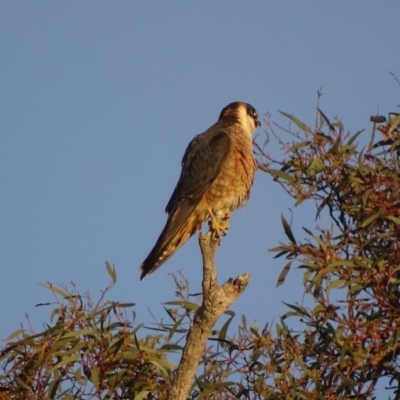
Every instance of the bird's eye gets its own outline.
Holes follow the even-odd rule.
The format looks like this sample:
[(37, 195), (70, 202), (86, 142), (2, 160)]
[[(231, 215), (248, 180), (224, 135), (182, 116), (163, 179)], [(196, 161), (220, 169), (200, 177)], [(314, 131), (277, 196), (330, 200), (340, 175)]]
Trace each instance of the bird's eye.
[(253, 108), (251, 109), (250, 110), (250, 115), (256, 118), (257, 116), (257, 111)]

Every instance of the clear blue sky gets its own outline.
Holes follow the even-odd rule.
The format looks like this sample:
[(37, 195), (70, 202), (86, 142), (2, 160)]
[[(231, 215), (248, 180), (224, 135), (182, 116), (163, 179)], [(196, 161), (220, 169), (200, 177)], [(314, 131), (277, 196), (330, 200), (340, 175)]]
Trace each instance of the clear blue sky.
[[(399, 101), (399, 88), (387, 71), (400, 75), (399, 35), (398, 30), (400, 2), (323, 1), (283, 2), (221, 0), (197, 2), (82, 1), (78, 2), (0, 1), (0, 180), (1, 184), (0, 231), (0, 255), (1, 265), (0, 300), (2, 311), (0, 339), (17, 329), (26, 312), (39, 330), (51, 309), (35, 308), (35, 304), (52, 300), (51, 294), (37, 285), (41, 282), (66, 283), (74, 281), (83, 292), (90, 290), (96, 297), (109, 280), (104, 265), (106, 260), (116, 265), (119, 280), (111, 295), (111, 299), (136, 302), (137, 321), (152, 322), (148, 308), (157, 316), (163, 316), (162, 303), (174, 298), (174, 284), (168, 274), (182, 269), (191, 281), (192, 292), (200, 292), (201, 262), (197, 239), (193, 239), (154, 274), (140, 282), (137, 268), (153, 245), (165, 223), (164, 209), (179, 175), (181, 158), (190, 139), (215, 122), (221, 109), (230, 102), (239, 100), (251, 103), (263, 114), (270, 111), (274, 120), (284, 123), (277, 109), (289, 112), (312, 124), (315, 114), (316, 90), (324, 86), (322, 108), (328, 116), (340, 115), (348, 130), (370, 129), (369, 116), (377, 111), (394, 111)], [(301, 273), (292, 270), (283, 288), (274, 286), (284, 261), (273, 259), (267, 250), (284, 238), (279, 216), (294, 204), (266, 174), (258, 173), (248, 206), (232, 216), (230, 233), (223, 241), (217, 256), (220, 282), (246, 271), (252, 275), (251, 285), (232, 309), (262, 323), (276, 319), (286, 309), (281, 301), (301, 301)], [(300, 233), (300, 226), (314, 227), (314, 216), (306, 209), (294, 209), (294, 231)], [(277, 156), (279, 149), (272, 146), (269, 150)]]

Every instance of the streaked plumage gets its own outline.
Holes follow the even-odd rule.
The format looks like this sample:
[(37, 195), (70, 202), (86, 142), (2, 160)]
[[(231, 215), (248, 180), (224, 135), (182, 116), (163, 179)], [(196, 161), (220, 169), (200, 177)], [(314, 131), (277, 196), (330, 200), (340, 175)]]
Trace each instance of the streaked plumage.
[(252, 149), (252, 135), (260, 125), (256, 111), (251, 105), (241, 102), (235, 102), (230, 104), (221, 111), (218, 121), (205, 132), (194, 137), (187, 147), (183, 158), (181, 175), (173, 193), (166, 207), (168, 218), (165, 226), (152, 250), (139, 268), (142, 272), (141, 279), (156, 270), (176, 252), (202, 225), (210, 217), (210, 209), (215, 216), (218, 211), (226, 209), (232, 211), (244, 205), (248, 199), (257, 166)]

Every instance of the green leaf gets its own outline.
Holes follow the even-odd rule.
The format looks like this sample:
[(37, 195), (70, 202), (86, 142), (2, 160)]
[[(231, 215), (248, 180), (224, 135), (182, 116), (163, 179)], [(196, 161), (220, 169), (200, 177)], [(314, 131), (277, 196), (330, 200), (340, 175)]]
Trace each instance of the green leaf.
[(283, 251), (282, 251), (277, 254), (273, 257), (275, 259), (279, 258), (288, 253), (290, 253), (286, 250), (285, 250)]
[(353, 338), (352, 335), (349, 335), (346, 339), (341, 348), (340, 353), (339, 365), (342, 367), (346, 366), (345, 365), (345, 357), (350, 343)]
[(280, 113), (292, 121), (302, 130), (308, 133), (312, 133), (311, 129), (304, 123), (300, 120), (292, 115), (289, 114), (285, 112), (277, 110)]
[(331, 123), (331, 127), (338, 127), (340, 131), (343, 131), (344, 129), (343, 123), (340, 121), (336, 121), (333, 123)]
[(339, 289), (344, 287), (346, 282), (345, 281), (341, 279), (337, 279), (337, 280), (330, 282), (326, 290), (326, 293), (329, 294), (332, 289), (339, 288)]
[(15, 381), (17, 382), (18, 386), (20, 386), (24, 389), (28, 391), (32, 390), (31, 389), (22, 379), (17, 376), (16, 378), (15, 376)]
[(53, 379), (49, 386), (48, 391), (50, 399), (54, 399), (57, 393), (57, 391), (61, 382), (61, 377), (60, 377), (56, 379)]
[(247, 322), (246, 317), (243, 313), (242, 316), (242, 326), (246, 331), (247, 327)]
[[(286, 305), (286, 306), (292, 309), (297, 313), (291, 315), (294, 315), (305, 316), (309, 317), (310, 315), (309, 314), (304, 307), (302, 307), (291, 304), (284, 302), (282, 303)], [(289, 314), (287, 312), (284, 316), (284, 317)]]
[(372, 116), (370, 117), (370, 121), (376, 123), (382, 123), (386, 122), (386, 117), (381, 115), (376, 115), (378, 116)]
[(303, 226), (302, 228), (305, 232), (311, 236), (313, 236), (313, 233), (308, 229)]
[(290, 251), (287, 249), (291, 247), (292, 246), (282, 245), (280, 246), (268, 249), (269, 252), (275, 252), (286, 251)]
[(141, 393), (135, 394), (135, 400), (143, 400), (149, 397), (147, 397), (150, 393), (150, 391), (146, 390), (142, 390), (144, 391), (139, 392)]
[(133, 335), (135, 342), (136, 348), (139, 350), (141, 350), (141, 347), (137, 337), (136, 333), (133, 333)]
[(321, 158), (322, 157), (316, 157), (312, 162), (308, 168), (308, 171), (311, 176), (313, 176), (317, 174), (319, 172), (325, 169), (325, 167), (324, 163)]
[(314, 308), (311, 313), (312, 316), (316, 316), (319, 312), (323, 311), (327, 308), (321, 304), (319, 304), (315, 307)]
[(174, 305), (179, 306), (188, 310), (195, 311), (199, 308), (199, 305), (195, 303), (187, 301), (171, 301), (163, 303), (169, 305)]
[[(168, 315), (175, 324), (176, 320), (176, 315), (173, 314), (173, 312), (170, 312), (172, 311), (167, 308), (165, 306), (164, 309)], [(171, 310), (176, 310), (174, 309), (173, 309)]]
[(309, 187), (308, 191), (304, 194), (299, 195), (297, 198), (297, 200), (294, 205), (296, 207), (300, 205), (303, 201), (307, 199), (313, 194), (317, 187), (316, 185), (313, 185)]
[(237, 314), (232, 310), (227, 310), (223, 313), (226, 315), (230, 315), (229, 316), (233, 317)]
[(364, 289), (364, 286), (363, 286), (359, 284), (352, 284), (349, 290), (348, 291), (347, 295), (349, 296), (353, 294), (357, 293)]
[(95, 331), (92, 329), (80, 329), (82, 330), (71, 331), (67, 333), (63, 336), (63, 339), (65, 339), (79, 336), (90, 335), (95, 335)]
[(112, 266), (110, 263), (106, 261), (106, 267), (107, 271), (111, 278), (114, 284), (115, 284), (117, 280), (117, 276), (115, 266)]
[(325, 198), (321, 203), (321, 204), (318, 205), (317, 210), (315, 221), (316, 220), (319, 218), (320, 214), (324, 208), (328, 203), (329, 198)]
[(361, 225), (362, 228), (364, 228), (371, 224), (373, 222), (380, 217), (380, 214), (378, 213), (372, 215), (365, 220), (363, 222)]
[(317, 109), (325, 123), (326, 123), (331, 130), (335, 131), (333, 124), (331, 124), (331, 123), (327, 116), (324, 114), (320, 108), (317, 108)]
[(363, 132), (364, 132), (364, 129), (357, 131), (349, 140), (347, 144), (350, 145), (352, 145), (359, 135)]
[(271, 169), (270, 168), (270, 173), (277, 178), (279, 178), (290, 182), (294, 180), (294, 177), (291, 175), (281, 170)]
[(286, 264), (284, 268), (282, 270), (278, 278), (276, 286), (278, 287), (279, 286), (283, 284), (286, 277), (289, 272), (292, 262), (291, 260), (290, 262)]
[(168, 382), (169, 380), (169, 373), (165, 365), (164, 365), (159, 361), (154, 359), (150, 359), (149, 362), (156, 366), (156, 367), (160, 369), (160, 370), (163, 374), (164, 380), (165, 378)]
[(116, 303), (116, 306), (123, 308), (128, 308), (132, 307), (136, 305), (136, 303)]
[(91, 370), (91, 380), (93, 384), (97, 390), (100, 390), (100, 385), (99, 376), (100, 376), (98, 367), (93, 367)]
[(130, 351), (128, 352), (122, 352), (120, 355), (120, 357), (124, 360), (129, 361), (133, 361), (139, 358), (139, 354), (138, 352), (134, 352)]
[(81, 355), (79, 353), (77, 354), (73, 354), (69, 356), (63, 358), (51, 368), (49, 372), (52, 372), (63, 366), (67, 364), (72, 363), (80, 359), (81, 359)]
[(256, 349), (252, 352), (251, 357), (252, 362), (254, 362), (258, 360), (262, 354), (262, 349), (258, 348), (260, 349)]
[(297, 143), (294, 145), (288, 148), (285, 152), (285, 154), (291, 153), (292, 152), (297, 149), (302, 148), (309, 146), (311, 142), (309, 141), (302, 141), (304, 142)]
[(282, 213), (281, 218), (282, 224), (284, 228), (284, 231), (286, 235), (293, 244), (297, 245), (296, 241), (289, 225), (287, 221), (283, 215)]
[(328, 267), (324, 268), (324, 270), (332, 271), (332, 268), (336, 268), (338, 266), (354, 267), (355, 265), (355, 264), (354, 260), (350, 259), (351, 260), (339, 260), (329, 263)]
[(386, 217), (386, 218), (394, 222), (396, 225), (400, 225), (400, 218), (398, 218), (393, 216), (390, 216)]
[(227, 329), (228, 331), (229, 326), (232, 321), (234, 317), (235, 316), (231, 316), (225, 323), (221, 329), (219, 333), (218, 338), (224, 340), (226, 339)]
[(328, 152), (329, 153), (336, 155), (338, 151), (341, 140), (341, 136), (340, 133), (337, 137), (336, 141), (335, 142), (332, 147)]
[(3, 340), (4, 342), (8, 342), (12, 340), (12, 339), (25, 333), (25, 329), (22, 328), (15, 331)]
[(170, 340), (176, 332), (177, 331), (180, 326), (181, 328), (182, 323), (185, 318), (185, 316), (183, 316), (177, 320), (176, 321), (172, 327), (172, 328), (169, 329), (168, 340)]
[(333, 143), (333, 139), (329, 136), (325, 134), (322, 132), (316, 132), (314, 135), (315, 140), (324, 140), (330, 143)]
[(47, 289), (60, 296), (64, 298), (67, 298), (69, 295), (67, 293), (60, 289), (55, 287), (50, 283), (45, 284), (39, 283), (39, 285)]
[(254, 334), (253, 335), (257, 337), (258, 338), (260, 338), (261, 337), (259, 332), (258, 331), (258, 330), (253, 327), (250, 327), (250, 332)]
[(165, 344), (160, 347), (160, 350), (173, 351), (177, 350), (178, 351), (182, 351), (183, 349), (183, 347), (177, 344), (176, 344), (170, 343), (172, 344)]

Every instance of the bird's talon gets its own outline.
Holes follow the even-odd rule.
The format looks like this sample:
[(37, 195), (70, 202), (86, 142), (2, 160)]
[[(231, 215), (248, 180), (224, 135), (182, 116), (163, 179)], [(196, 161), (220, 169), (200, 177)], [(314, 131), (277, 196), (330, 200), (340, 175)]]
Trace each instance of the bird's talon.
[(230, 209), (226, 209), (222, 210), (217, 213), (218, 217), (218, 219), (217, 219), (212, 211), (209, 212), (209, 227), (212, 232), (213, 230), (213, 238), (217, 239), (218, 241), (218, 245), (220, 245), (221, 241), (221, 237), (227, 235), (227, 231), (229, 228)]
[(212, 234), (212, 239), (213, 241), (217, 241), (218, 247), (221, 243), (221, 238), (216, 231), (213, 231)]

